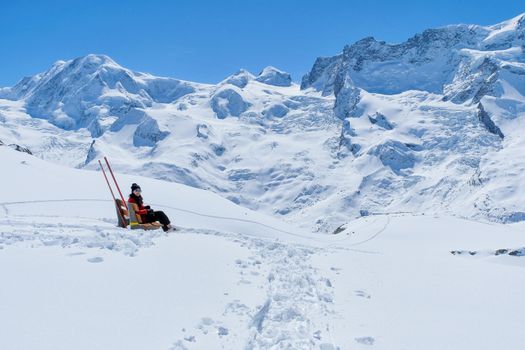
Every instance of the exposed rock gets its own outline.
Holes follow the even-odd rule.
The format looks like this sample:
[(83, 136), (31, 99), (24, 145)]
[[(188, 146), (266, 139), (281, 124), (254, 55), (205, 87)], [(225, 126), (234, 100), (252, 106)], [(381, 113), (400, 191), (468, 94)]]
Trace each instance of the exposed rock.
[(490, 133), (497, 135), (502, 139), (504, 139), (504, 136), (500, 129), (493, 121), (490, 117), (488, 113), (484, 110), (483, 106), (480, 102), (478, 105), (478, 111), (477, 115), (479, 120), (485, 127)]
[(342, 120), (351, 117), (358, 117), (360, 113), (357, 113), (357, 105), (360, 100), (360, 90), (357, 88), (355, 86), (349, 75), (346, 75), (343, 85), (336, 95), (336, 100), (334, 106), (334, 112), (337, 117)]
[(349, 120), (344, 120), (342, 124), (341, 133), (339, 139), (339, 146), (337, 154), (338, 158), (343, 158), (347, 156), (347, 151), (349, 151), (352, 155), (357, 156), (357, 155), (361, 148), (360, 144), (353, 143), (351, 138), (356, 135), (355, 130), (351, 126)]
[(449, 100), (455, 103), (463, 103), (471, 99), (475, 103), (479, 102), (482, 97), (493, 92), (494, 86), (498, 79), (499, 65), (493, 60), (487, 57), (483, 60), (481, 64), (476, 64), (476, 60), (463, 59), (459, 66), (452, 82), (444, 87), (444, 100)]
[[(29, 149), (29, 148), (21, 146), (17, 144), (9, 144), (7, 146), (19, 152), (21, 152), (26, 153), (30, 155), (34, 155), (33, 154)], [(4, 146), (5, 145), (0, 139), (0, 146)]]
[(481, 172), (479, 167), (471, 177), (468, 182), (469, 185), (472, 186), (481, 186), (483, 183), (484, 182), (482, 178), (481, 177)]
[(373, 148), (369, 153), (378, 157), (384, 165), (390, 167), (397, 175), (401, 175), (401, 170), (410, 168), (414, 167), (416, 159), (411, 149), (404, 144), (398, 141), (390, 140)]
[(388, 130), (392, 130), (394, 127), (382, 113), (376, 112), (377, 113), (373, 116), (368, 115), (368, 118), (371, 123), (376, 125), (384, 129)]
[(209, 131), (210, 133), (208, 126), (204, 124), (198, 124), (196, 128), (197, 133), (197, 137), (205, 139), (208, 139), (209, 135)]
[(95, 148), (95, 144), (96, 140), (93, 140), (87, 153), (86, 158), (84, 162), (84, 166), (88, 164), (92, 161), (97, 158), (98, 153)]
[(310, 87), (322, 92), (324, 96), (326, 96), (334, 93), (334, 81), (338, 71), (339, 71), (341, 62), (342, 55), (338, 55), (333, 57), (321, 57), (317, 58), (310, 72), (303, 76), (301, 84), (301, 89), (303, 90)]
[(10, 144), (9, 147), (10, 147), (17, 151), (26, 153), (30, 155), (34, 155), (33, 154), (29, 149), (29, 148), (14, 144)]
[(495, 251), (494, 255), (498, 256), (499, 255), (507, 254), (509, 251), (509, 249), (499, 249)]
[(525, 256), (525, 248), (522, 249), (514, 250), (508, 253), (511, 256)]

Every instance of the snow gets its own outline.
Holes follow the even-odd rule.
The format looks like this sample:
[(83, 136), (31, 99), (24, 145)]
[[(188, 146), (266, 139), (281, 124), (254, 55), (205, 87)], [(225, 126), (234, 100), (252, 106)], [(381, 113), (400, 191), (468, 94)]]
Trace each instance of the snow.
[(218, 119), (223, 119), (229, 116), (233, 116), (238, 117), (249, 108), (250, 104), (244, 101), (238, 90), (234, 86), (230, 87), (225, 87), (220, 89), (214, 93), (210, 101), (211, 107), (216, 114)]
[(133, 141), (134, 146), (140, 147), (141, 146), (154, 146), (158, 142), (165, 138), (170, 133), (167, 131), (160, 131), (157, 121), (151, 118), (146, 118), (137, 128), (134, 134)]
[[(296, 84), (288, 87), (271, 86), (251, 79), (244, 88), (224, 83), (214, 86), (205, 86), (170, 103), (155, 103), (149, 108), (133, 108), (121, 115), (111, 115), (109, 106), (89, 107), (96, 117), (90, 130), (63, 130), (45, 120), (32, 118), (27, 112), (24, 101), (2, 100), (0, 114), (6, 122), (0, 125), (0, 140), (7, 144), (16, 144), (26, 147), (38, 157), (72, 167), (97, 169), (96, 156), (108, 155), (119, 172), (141, 175), (211, 190), (236, 203), (272, 215), (279, 215), (291, 223), (309, 230), (330, 232), (365, 209), (370, 212), (403, 211), (419, 213), (429, 211), (505, 222), (510, 217), (519, 219), (524, 196), (516, 196), (504, 203), (494, 201), (502, 188), (510, 187), (518, 194), (520, 186), (508, 174), (511, 168), (520, 168), (519, 151), (523, 99), (517, 93), (520, 81), (501, 71), (501, 83), (504, 93), (499, 97), (486, 95), (481, 101), (490, 118), (506, 137), (504, 142), (490, 132), (480, 120), (475, 106), (442, 101), (443, 95), (413, 90), (393, 95), (371, 93), (361, 89), (339, 94), (341, 113), (334, 113), (334, 98), (309, 90), (300, 90)], [(379, 150), (389, 150), (392, 143), (400, 157), (385, 157)], [(480, 186), (466, 186), (475, 174), (481, 174)], [(504, 153), (506, 158), (499, 171), (491, 167), (496, 159), (502, 159)], [(345, 103), (341, 96), (350, 97)]]
[[(2, 89), (0, 104), (0, 141), (27, 148), (38, 157), (71, 167), (97, 169), (96, 156), (108, 155), (119, 172), (144, 176), (210, 190), (235, 203), (285, 220), (308, 230), (330, 232), (364, 211), (372, 213), (396, 212), (435, 213), (502, 222), (521, 220), (524, 203), (520, 176), (508, 176), (521, 167), (521, 151), (525, 94), (523, 80), (525, 70), (522, 43), (518, 40), (523, 33), (522, 16), (494, 26), (458, 25), (426, 30), (399, 44), (389, 44), (369, 37), (348, 46), (338, 55), (318, 59), (299, 87), (291, 82), (288, 74), (270, 66), (256, 76), (242, 69), (214, 86), (155, 76), (126, 69), (105, 55), (90, 55), (73, 60), (58, 62), (48, 71), (23, 80), (12, 89)], [(489, 44), (484, 41), (496, 32), (507, 33)], [(480, 102), (487, 115), (481, 118), (476, 107)], [(503, 189), (509, 196), (500, 200)]]
[(292, 80), (290, 74), (282, 71), (272, 66), (269, 66), (264, 68), (261, 73), (254, 79), (265, 84), (277, 86), (281, 86), (286, 87), (292, 85)]
[[(23, 184), (4, 188), (0, 210), (0, 274), (3, 286), (0, 290), (0, 303), (1, 348), (62, 349), (128, 349), (277, 348), (281, 347), (331, 349), (343, 348), (406, 349), (488, 349), (500, 346), (511, 348), (522, 341), (519, 310), (525, 306), (520, 292), (524, 287), (522, 257), (494, 253), (499, 249), (523, 249), (524, 225), (485, 224), (450, 217), (401, 215), (373, 215), (349, 222), (338, 235), (313, 234), (236, 205), (212, 193), (173, 183), (120, 174), (115, 175), (124, 189), (133, 181), (141, 184), (146, 201), (155, 208), (164, 210), (179, 228), (175, 233), (117, 229), (115, 214), (101, 173), (58, 166), (1, 146), (0, 156), (9, 171), (0, 173), (1, 182)], [(476, 252), (457, 255), (454, 251)]]
[(516, 311), (515, 307), (523, 303), (520, 293), (522, 282), (517, 276), (523, 268), (523, 260), (494, 256), (450, 258), (449, 253), (453, 246), (483, 247), (501, 244), (502, 235), (508, 243), (519, 245), (523, 227), (517, 231), (509, 227), (500, 232), (501, 227), (445, 218), (409, 217), (388, 218), (378, 219), (383, 224), (388, 223), (387, 229), (371, 241), (358, 246), (360, 253), (349, 254), (342, 251), (326, 256), (317, 256), (315, 263), (324, 265), (324, 270), (335, 287), (334, 300), (346, 300), (338, 305), (340, 312), (347, 315), (345, 322), (337, 323), (334, 333), (356, 339), (373, 339), (375, 349), (476, 349), (511, 348), (521, 341), (522, 318), (512, 316)]
[(489, 27), (491, 31), (484, 41), (488, 45), (502, 41), (508, 40), (510, 36), (510, 40), (516, 32), (522, 30), (522, 33), (525, 28), (524, 24), (525, 22), (525, 13), (520, 15), (506, 21), (500, 23)]
[[(268, 66), (257, 77), (243, 69), (213, 86), (130, 71), (103, 54), (57, 62), (46, 72), (21, 80), (15, 87), (0, 89), (0, 157), (2, 161), (0, 211), (0, 349), (340, 349), (474, 349), (515, 348), (523, 342), (522, 325), (525, 216), (525, 161), (523, 157), (525, 118), (523, 15), (494, 26), (456, 25), (427, 30), (398, 45), (369, 38), (360, 40), (333, 57), (318, 58), (300, 86), (292, 83), (289, 74)], [(116, 228), (115, 210), (97, 161), (107, 155), (126, 196), (133, 181), (142, 185), (146, 203), (166, 212), (178, 230), (173, 233)]]
[(236, 73), (223, 80), (221, 83), (224, 84), (230, 84), (238, 87), (242, 89), (243, 88), (252, 80), (256, 77), (248, 71), (241, 69)]
[[(40, 249), (22, 248), (6, 250), (0, 254), (4, 287), (0, 293), (1, 300), (13, 300), (9, 303), (2, 303), (0, 322), (4, 331), (0, 344), (3, 348), (18, 349), (113, 349), (117, 348), (138, 349), (169, 349), (185, 326), (191, 332), (198, 331), (188, 327), (208, 315), (220, 315), (225, 292), (235, 285), (238, 275), (229, 256), (245, 257), (247, 251), (233, 243), (209, 236), (188, 234), (164, 239), (158, 249), (141, 252), (140, 256), (132, 259), (114, 253), (110, 254), (94, 249), (57, 248), (49, 247)], [(241, 286), (230, 291), (233, 298), (244, 292), (248, 302), (253, 291), (246, 293)], [(205, 346), (205, 339), (199, 339), (199, 345)], [(97, 258), (103, 260), (98, 263), (92, 260)], [(205, 256), (195, 252), (206, 251)]]

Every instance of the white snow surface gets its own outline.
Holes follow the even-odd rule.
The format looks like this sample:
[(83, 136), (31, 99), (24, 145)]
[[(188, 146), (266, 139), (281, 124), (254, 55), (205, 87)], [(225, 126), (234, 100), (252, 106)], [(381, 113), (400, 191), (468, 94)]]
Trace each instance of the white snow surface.
[[(0, 205), (0, 349), (491, 349), (515, 349), (523, 344), (523, 269), (525, 265), (525, 160), (522, 155), (525, 144), (525, 14), (492, 26), (456, 25), (427, 30), (398, 45), (366, 38), (348, 46), (337, 56), (318, 58), (298, 87), (287, 73), (269, 66), (257, 76), (243, 69), (212, 86), (128, 70), (103, 54), (56, 62), (48, 71), (24, 79), (12, 88), (0, 88), (0, 157), (2, 161)], [(117, 229), (115, 209), (97, 162), (108, 155), (126, 197), (132, 182), (141, 184), (147, 204), (166, 212), (178, 229), (173, 233)]]
[(0, 173), (3, 188), (0, 206), (0, 330), (0, 349), (283, 349), (477, 349), (514, 348), (522, 343), (522, 320), (525, 256), (523, 224), (485, 224), (449, 217), (401, 215), (374, 215), (352, 221), (340, 233), (331, 235), (310, 233), (236, 205), (210, 192), (173, 183), (116, 173), (123, 190), (132, 182), (140, 183), (147, 203), (166, 212), (178, 228), (174, 233), (128, 230), (115, 227), (116, 216), (101, 172), (65, 168), (1, 146), (0, 155), (6, 170)]

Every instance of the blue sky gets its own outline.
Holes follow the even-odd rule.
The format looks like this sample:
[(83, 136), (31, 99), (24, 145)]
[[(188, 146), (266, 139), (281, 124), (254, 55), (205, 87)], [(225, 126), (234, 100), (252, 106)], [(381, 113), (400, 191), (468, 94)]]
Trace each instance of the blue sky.
[(55, 60), (72, 58), (92, 53), (107, 54), (125, 67), (154, 74), (201, 82), (217, 82), (242, 67), (256, 73), (269, 64), (291, 73), (294, 80), (298, 81), (311, 67), (316, 57), (334, 55), (341, 51), (344, 45), (369, 35), (388, 42), (401, 42), (423, 29), (457, 23), (493, 24), (525, 12), (525, 3), (514, 0), (487, 1), (483, 0), (399, 1), (374, 0), (346, 1), (325, 0), (321, 1), (288, 1), (284, 0), (222, 1), (181, 0), (163, 1), (110, 1), (91, 0), (49, 1), (0, 0), (0, 86), (11, 86), (23, 77), (47, 70)]

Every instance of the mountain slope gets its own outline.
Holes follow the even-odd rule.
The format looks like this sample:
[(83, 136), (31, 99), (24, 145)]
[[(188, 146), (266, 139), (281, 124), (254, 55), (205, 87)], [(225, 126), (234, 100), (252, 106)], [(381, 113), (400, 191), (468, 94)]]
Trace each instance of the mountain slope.
[[(396, 94), (409, 90), (418, 90), (441, 94), (447, 99), (460, 103), (473, 99), (477, 103), (485, 94), (501, 97), (505, 83), (517, 79), (524, 74), (523, 45), (525, 37), (525, 14), (493, 26), (485, 27), (473, 25), (453, 25), (425, 31), (400, 44), (391, 44), (368, 37), (344, 48), (341, 54), (331, 57), (318, 58), (311, 71), (303, 77), (301, 87), (305, 89), (311, 87), (321, 91), (325, 94), (339, 93), (347, 79), (352, 85), (372, 93), (389, 94)], [(519, 90), (523, 93), (522, 84), (510, 84)]]
[[(56, 62), (51, 69), (44, 73), (24, 79), (3, 95), (8, 99), (17, 100), (24, 99), (26, 109), (31, 116), (50, 120), (52, 124), (67, 130), (75, 130), (86, 127), (94, 138), (102, 134), (106, 125), (111, 118), (140, 120), (145, 117), (140, 110), (151, 106), (156, 102), (168, 103), (186, 94), (194, 92), (199, 84), (184, 82), (176, 79), (155, 77), (148, 74), (133, 72), (120, 66), (110, 58), (104, 55), (90, 55), (65, 62), (61, 61)], [(113, 128), (118, 128), (118, 124), (113, 123)]]
[(427, 30), (400, 44), (388, 44), (368, 37), (347, 47), (337, 56), (318, 59), (299, 87), (291, 82), (288, 74), (269, 66), (258, 75), (242, 70), (214, 85), (192, 83), (129, 71), (106, 56), (91, 55), (66, 62), (58, 62), (48, 71), (0, 91), (0, 140), (27, 147), (39, 157), (74, 167), (96, 169), (96, 158), (108, 154), (120, 172), (142, 175), (212, 190), (238, 204), (272, 214), (312, 229), (330, 232), (354, 217), (381, 212), (443, 213), (502, 222), (525, 220), (523, 193), (525, 162), (518, 156), (524, 148), (525, 82), (524, 15), (493, 26), (457, 25)]
[(116, 217), (102, 173), (58, 166), (7, 147), (0, 147), (0, 156), (7, 171), (0, 172), (0, 181), (5, 184), (0, 205), (0, 273), (3, 287), (0, 291), (0, 326), (4, 331), (0, 340), (1, 349), (220, 349), (267, 349), (280, 348), (333, 350), (338, 348), (375, 349), (459, 349), (514, 348), (522, 341), (522, 318), (524, 278), (523, 223), (508, 225), (479, 223), (447, 217), (400, 215), (375, 215), (352, 221), (337, 235), (325, 235), (307, 233), (266, 216), (240, 207), (212, 193), (173, 183), (117, 173), (117, 178), (125, 191), (131, 182), (141, 183), (146, 201), (155, 208), (165, 210), (180, 230), (173, 232), (128, 230), (116, 227)]

